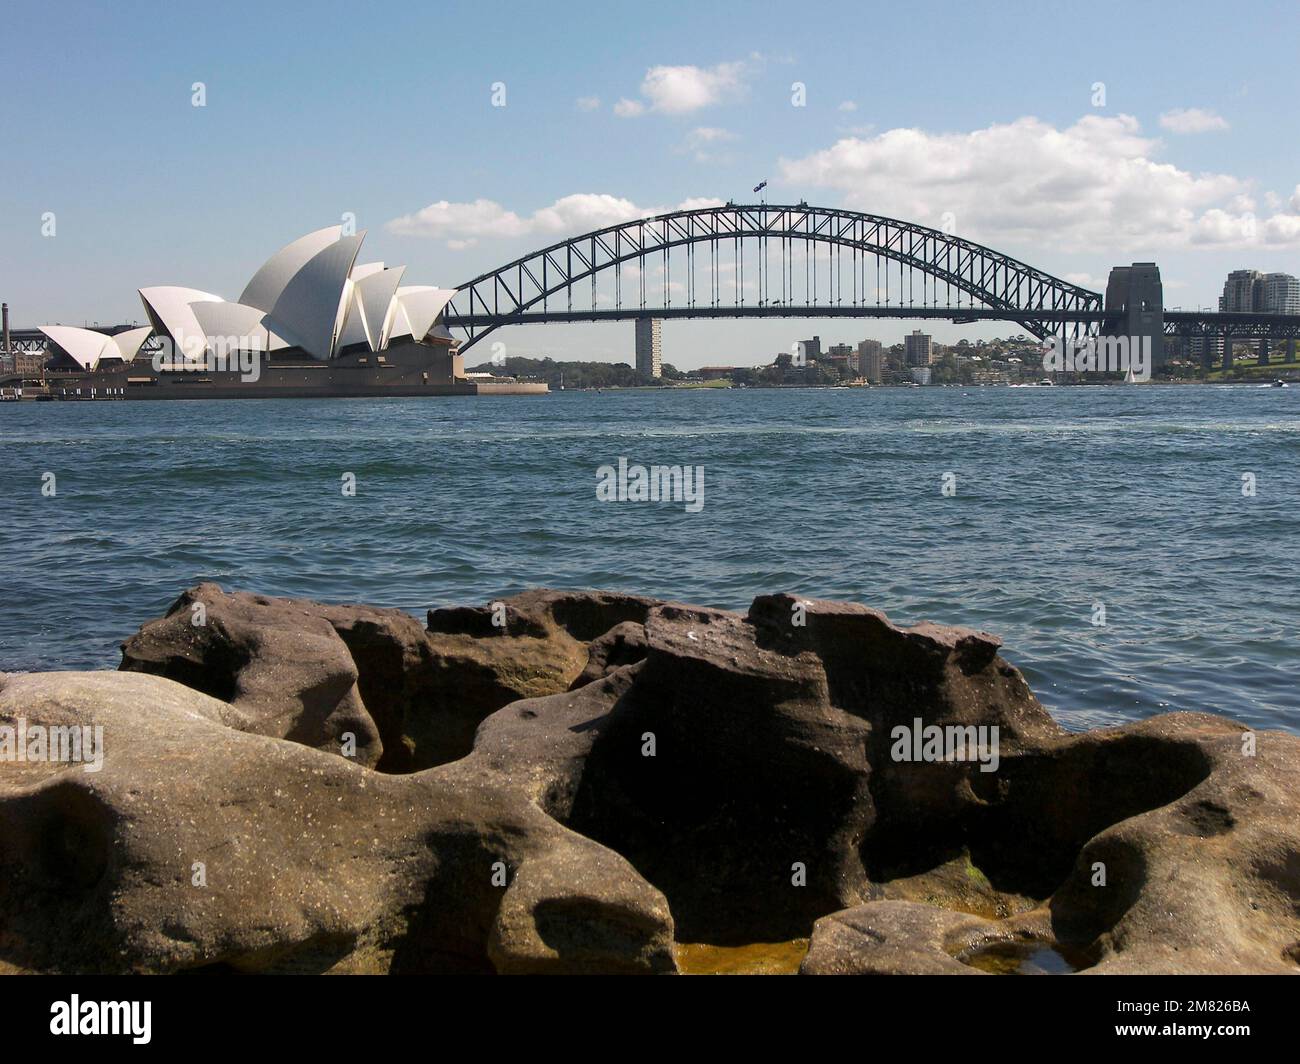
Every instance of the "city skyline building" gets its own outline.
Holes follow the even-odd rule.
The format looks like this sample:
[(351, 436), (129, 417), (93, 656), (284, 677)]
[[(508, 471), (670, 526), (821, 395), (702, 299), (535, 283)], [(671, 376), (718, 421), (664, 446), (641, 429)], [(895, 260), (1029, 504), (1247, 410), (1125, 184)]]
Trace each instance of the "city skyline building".
[(1258, 289), (1264, 275), (1258, 270), (1243, 269), (1230, 272), (1224, 284), (1223, 291), (1219, 299), (1218, 307), (1221, 312), (1244, 312), (1257, 310)]
[(1300, 314), (1300, 278), (1281, 272), (1265, 273), (1252, 269), (1243, 269), (1230, 272), (1224, 284), (1223, 292), (1219, 299), (1218, 307), (1221, 312), (1252, 312), (1286, 314)]
[(1300, 314), (1300, 279), (1285, 273), (1275, 272), (1264, 275), (1263, 282), (1263, 305), (1260, 309), (1267, 313), (1288, 314)]
[(637, 372), (644, 376), (656, 379), (662, 377), (662, 319), (652, 318), (638, 318), (635, 322), (635, 363)]
[(827, 349), (826, 358), (831, 364), (839, 368), (850, 371), (856, 368), (857, 359), (853, 346), (847, 343), (833, 344)]
[(883, 346), (880, 340), (864, 339), (858, 343), (859, 365), (859, 373), (872, 384), (880, 384), (883, 379)]
[(931, 366), (933, 359), (933, 339), (931, 335), (923, 333), (918, 329), (914, 329), (905, 339), (905, 356), (906, 364), (911, 367)]

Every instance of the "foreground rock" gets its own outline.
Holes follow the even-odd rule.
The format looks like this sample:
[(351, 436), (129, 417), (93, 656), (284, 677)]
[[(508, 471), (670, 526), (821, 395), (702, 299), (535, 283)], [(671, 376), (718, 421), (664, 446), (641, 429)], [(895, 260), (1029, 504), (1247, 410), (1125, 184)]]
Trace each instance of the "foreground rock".
[(987, 633), (932, 625), (902, 628), (863, 606), (762, 595), (745, 615), (606, 593), (534, 591), (477, 608), (433, 610), (426, 629), (406, 613), (227, 593), (205, 583), (124, 644), (122, 673), (51, 673), (2, 678), (0, 723), (103, 725), (104, 766), (0, 762), (0, 961), (26, 969), (171, 971), (216, 965), (242, 970), (672, 972), (674, 941), (730, 946), (811, 938), (804, 973), (918, 973), (1077, 969), (1093, 972), (1296, 972), (1300, 967), (1300, 738), (1277, 733), (1250, 734), (1226, 719), (1183, 713), (1075, 736), (1057, 727)]
[[(911, 900), (877, 900), (818, 919), (802, 972), (809, 974), (926, 974), (996, 968), (998, 959), (1031, 963), (1037, 953), (1056, 965), (1093, 974), (1297, 973), (1300, 956), (1300, 739), (1274, 732), (1254, 735), (1225, 719), (1199, 714), (1173, 714), (1128, 726), (1069, 737), (1011, 760), (1005, 790), (984, 814), (988, 822), (1011, 830), (989, 832), (995, 844), (972, 847), (978, 864), (1000, 888), (1039, 895), (1039, 899), (1002, 919), (947, 896), (948, 910)], [(917, 899), (916, 888), (882, 884), (881, 896)], [(1074, 853), (1054, 889), (1041, 889)], [(1033, 854), (1042, 856), (1042, 868), (1033, 869)]]
[(23, 720), (28, 729), (74, 723), (103, 728), (104, 758), (99, 772), (67, 764), (5, 765), (0, 781), (0, 958), (25, 970), (168, 971), (214, 966), (246, 971), (671, 971), (672, 925), (667, 903), (622, 857), (564, 828), (532, 802), (528, 789), (498, 773), (485, 757), (407, 777), (384, 775), (292, 742), (236, 730), (241, 717), (226, 704), (162, 678), (121, 673), (48, 673), (5, 677), (0, 690), (0, 723)]
[(346, 733), (355, 736), (356, 761), (390, 772), (408, 772), (452, 761), (469, 754), (476, 728), (489, 714), (518, 699), (567, 690), (588, 664), (587, 645), (625, 620), (644, 620), (654, 601), (614, 594), (531, 591), (481, 608), (461, 607), (429, 611), (427, 630), (404, 611), (224, 592), (216, 584), (203, 583), (181, 595), (163, 618), (145, 625), (123, 645), (122, 669), (165, 676), (230, 703), (240, 711), (241, 729), (288, 739), (340, 754)]

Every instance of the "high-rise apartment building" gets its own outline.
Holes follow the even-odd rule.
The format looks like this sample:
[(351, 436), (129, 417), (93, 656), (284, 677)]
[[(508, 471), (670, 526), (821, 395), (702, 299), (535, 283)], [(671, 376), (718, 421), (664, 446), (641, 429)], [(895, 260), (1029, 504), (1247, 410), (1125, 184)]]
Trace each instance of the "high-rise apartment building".
[(883, 381), (883, 347), (881, 342), (877, 340), (865, 339), (858, 344), (859, 366), (859, 373), (871, 383), (878, 384)]
[(636, 318), (635, 323), (635, 355), (637, 372), (643, 376), (657, 378), (662, 377), (662, 319), (644, 318)]
[(1219, 311), (1224, 312), (1245, 312), (1261, 310), (1263, 273), (1255, 270), (1237, 270), (1231, 272), (1225, 282), (1223, 293), (1219, 300)]
[(1293, 315), (1300, 314), (1300, 279), (1286, 273), (1269, 273), (1263, 277), (1263, 304), (1261, 309), (1268, 313), (1289, 314)]
[(1254, 312), (1288, 314), (1300, 314), (1300, 279), (1288, 274), (1278, 272), (1266, 274), (1256, 270), (1237, 270), (1230, 273), (1225, 283), (1223, 293), (1219, 301), (1219, 310), (1226, 312)]
[(933, 356), (932, 337), (917, 330), (913, 330), (911, 334), (905, 337), (905, 352), (906, 362), (909, 367), (926, 366), (932, 365)]

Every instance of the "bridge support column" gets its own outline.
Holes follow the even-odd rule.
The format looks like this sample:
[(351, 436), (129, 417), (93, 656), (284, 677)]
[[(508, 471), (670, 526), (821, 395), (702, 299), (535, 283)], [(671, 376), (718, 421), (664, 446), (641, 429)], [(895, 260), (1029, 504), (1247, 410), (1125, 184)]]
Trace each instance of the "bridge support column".
[(1165, 361), (1163, 295), (1160, 271), (1154, 262), (1141, 262), (1126, 266), (1113, 267), (1109, 275), (1104, 302), (1108, 320), (1101, 330), (1104, 335), (1126, 335), (1132, 343), (1148, 337), (1151, 345), (1152, 369), (1163, 366)]
[(1267, 365), (1269, 361), (1270, 345), (1270, 340), (1267, 338), (1262, 338), (1258, 341), (1257, 352), (1257, 363), (1262, 366)]
[(1203, 374), (1213, 368), (1214, 354), (1214, 346), (1212, 338), (1203, 332), (1199, 337), (1194, 338), (1192, 342)]
[(1290, 338), (1286, 340), (1285, 353), (1285, 362), (1290, 363), (1295, 363), (1296, 359), (1296, 338)]
[(1224, 348), (1223, 346), (1222, 368), (1225, 372), (1232, 369), (1233, 365), (1233, 339), (1231, 335), (1227, 335), (1223, 339)]

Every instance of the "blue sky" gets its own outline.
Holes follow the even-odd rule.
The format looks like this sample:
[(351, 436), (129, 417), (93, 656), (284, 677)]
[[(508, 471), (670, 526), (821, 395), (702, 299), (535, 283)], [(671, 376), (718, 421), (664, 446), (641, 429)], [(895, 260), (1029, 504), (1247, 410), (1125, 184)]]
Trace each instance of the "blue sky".
[[(18, 325), (140, 319), (138, 286), (181, 283), (235, 298), (259, 263), (288, 240), (352, 213), (369, 233), (363, 257), (407, 264), (409, 282), (452, 285), (534, 248), (632, 212), (703, 199), (744, 199), (765, 178), (771, 199), (851, 206), (935, 225), (950, 211), (959, 232), (1095, 288), (1112, 264), (1153, 258), (1163, 267), (1167, 305), (1211, 305), (1229, 268), (1300, 271), (1300, 157), (1295, 123), (1300, 5), (1277, 3), (1062, 4), (676, 3), (651, 4), (339, 3), (281, 7), (275, 4), (6, 4), (6, 44), (22, 53), (0, 89), (0, 122), (10, 162), (0, 180), (0, 290)], [(683, 366), (768, 360), (795, 336), (819, 332), (825, 340), (898, 339), (909, 323), (841, 322), (668, 323), (665, 358)], [(632, 325), (515, 328), (501, 333), (512, 354), (629, 359)], [(1010, 327), (934, 326), (941, 341), (1010, 331)], [(206, 107), (191, 106), (193, 83), (205, 83)], [(492, 83), (505, 83), (506, 106), (492, 106)], [(41, 236), (43, 213), (55, 213), (56, 236)], [(792, 106), (792, 83), (806, 85), (806, 106)]]

